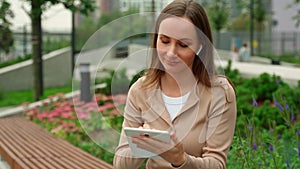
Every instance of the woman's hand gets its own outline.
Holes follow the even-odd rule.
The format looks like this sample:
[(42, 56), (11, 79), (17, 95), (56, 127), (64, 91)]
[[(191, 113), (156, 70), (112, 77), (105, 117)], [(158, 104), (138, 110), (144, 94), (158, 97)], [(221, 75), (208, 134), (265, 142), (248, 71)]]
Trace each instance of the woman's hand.
[[(172, 164), (174, 166), (180, 166), (184, 163), (186, 159), (184, 150), (182, 142), (179, 142), (175, 134), (175, 132), (171, 132), (170, 135), (171, 139), (171, 143), (167, 143), (153, 138), (142, 135), (138, 137), (132, 137), (132, 142), (136, 144), (138, 148), (141, 148), (159, 155), (161, 157)], [(144, 126), (143, 128), (149, 128)]]

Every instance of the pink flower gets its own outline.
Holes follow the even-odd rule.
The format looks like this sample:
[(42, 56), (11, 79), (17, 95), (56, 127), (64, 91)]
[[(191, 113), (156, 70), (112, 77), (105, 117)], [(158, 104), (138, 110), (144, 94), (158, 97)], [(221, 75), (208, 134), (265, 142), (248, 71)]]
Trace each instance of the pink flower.
[(49, 115), (49, 117), (59, 117), (60, 115), (60, 111), (56, 109), (52, 111)]
[(77, 132), (79, 129), (76, 127), (75, 127), (69, 131), (73, 132)]
[(57, 97), (62, 97), (63, 98), (64, 97), (64, 93), (58, 93), (54, 95)]
[(37, 116), (39, 120), (43, 120), (43, 119), (48, 117), (48, 113), (41, 113), (37, 115)]
[(74, 127), (76, 126), (72, 123), (65, 123), (64, 122), (63, 127), (67, 128)]
[(64, 106), (63, 111), (68, 112), (72, 111), (74, 110), (70, 107), (65, 107)]
[(78, 100), (74, 100), (73, 103), (74, 105), (79, 107), (85, 105), (85, 102), (83, 101)]
[(26, 114), (31, 117), (33, 117), (37, 115), (38, 113), (39, 112), (35, 109), (31, 109), (27, 111)]
[(49, 132), (53, 133), (56, 133), (63, 129), (63, 126), (61, 125), (59, 126), (58, 126), (54, 128)]
[(115, 108), (114, 104), (110, 103), (107, 103), (103, 106), (99, 106), (99, 111), (105, 111), (112, 108)]
[(91, 119), (90, 114), (81, 112), (82, 113), (77, 113), (77, 117), (80, 119), (88, 119), (86, 120)]
[(90, 107), (85, 110), (85, 112), (98, 112), (98, 106), (92, 106), (94, 107)]
[(98, 106), (96, 102), (89, 102), (87, 103), (82, 106), (83, 108), (96, 107)]
[(63, 124), (63, 121), (60, 119), (56, 121), (56, 124)]
[(116, 105), (125, 104), (126, 103), (127, 95), (121, 94), (113, 96), (113, 100)]
[(63, 112), (65, 113), (62, 113), (60, 117), (62, 118), (69, 119), (73, 118), (73, 117), (72, 113), (68, 112)]
[(45, 106), (46, 106), (50, 103), (49, 102), (44, 100), (43, 102), (42, 100), (42, 105)]

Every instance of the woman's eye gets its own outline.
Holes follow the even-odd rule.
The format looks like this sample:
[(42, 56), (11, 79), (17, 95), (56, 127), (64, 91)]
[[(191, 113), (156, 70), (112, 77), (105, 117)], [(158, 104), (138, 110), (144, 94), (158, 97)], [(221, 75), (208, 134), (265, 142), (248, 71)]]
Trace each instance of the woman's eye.
[(190, 45), (183, 43), (179, 43), (180, 46), (184, 48), (188, 47)]
[(164, 44), (170, 43), (168, 42), (170, 41), (161, 39), (161, 42)]

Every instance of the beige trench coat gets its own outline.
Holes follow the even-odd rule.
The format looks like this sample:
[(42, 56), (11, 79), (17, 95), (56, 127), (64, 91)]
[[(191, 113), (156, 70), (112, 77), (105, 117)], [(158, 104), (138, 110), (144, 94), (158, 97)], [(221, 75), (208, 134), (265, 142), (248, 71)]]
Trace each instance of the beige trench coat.
[[(182, 141), (186, 155), (186, 162), (179, 168), (184, 169), (222, 169), (226, 168), (226, 162), (228, 151), (231, 145), (235, 127), (236, 119), (236, 100), (235, 91), (226, 78), (222, 76), (218, 76), (213, 82), (213, 86), (210, 88), (205, 86), (200, 83), (193, 88), (186, 103), (177, 115), (173, 121), (170, 120), (169, 115), (162, 100), (161, 91), (158, 85), (147, 89), (141, 89), (143, 78), (141, 78), (130, 88), (124, 113), (124, 118), (123, 127), (138, 127), (144, 124), (148, 124), (151, 128), (163, 130), (175, 129), (177, 138)], [(132, 157), (126, 136), (122, 130), (120, 141), (114, 159), (114, 169), (137, 169), (145, 159)], [(147, 169), (169, 169), (173, 168), (170, 163), (162, 159), (153, 158), (149, 158), (147, 162)]]

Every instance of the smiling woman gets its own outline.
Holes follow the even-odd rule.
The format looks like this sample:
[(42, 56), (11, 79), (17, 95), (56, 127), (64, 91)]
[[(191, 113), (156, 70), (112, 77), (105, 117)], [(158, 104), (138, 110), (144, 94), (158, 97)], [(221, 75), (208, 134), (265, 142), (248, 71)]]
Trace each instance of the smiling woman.
[[(171, 3), (162, 11), (157, 20), (154, 29), (152, 40), (152, 58), (150, 67), (143, 76), (132, 85), (129, 91), (124, 114), (123, 128), (119, 144), (114, 159), (114, 169), (137, 169), (142, 164), (144, 160), (147, 160), (146, 169), (169, 169), (173, 168), (192, 169), (204, 168), (221, 169), (226, 168), (227, 153), (231, 145), (235, 127), (236, 111), (236, 101), (234, 88), (230, 80), (223, 76), (218, 75), (214, 63), (214, 51), (212, 43), (212, 37), (209, 23), (205, 12), (201, 5), (191, 0), (176, 0)], [(124, 127), (152, 129), (170, 131), (171, 145), (153, 137), (138, 136), (126, 137), (124, 131)], [(135, 143), (137, 147), (153, 153), (161, 158), (135, 156), (129, 146), (129, 142)]]
[[(164, 20), (161, 24), (158, 32), (159, 36), (157, 43), (157, 49), (159, 58), (164, 67), (168, 71), (172, 71), (167, 68), (170, 67), (176, 67), (175, 72), (183, 72), (184, 66), (189, 66), (187, 67), (192, 68), (193, 63), (195, 56), (195, 52), (199, 45), (199, 41), (197, 37), (196, 29), (188, 18), (183, 18), (171, 17)], [(172, 25), (179, 25), (173, 28)], [(183, 67), (179, 65), (182, 62)]]

